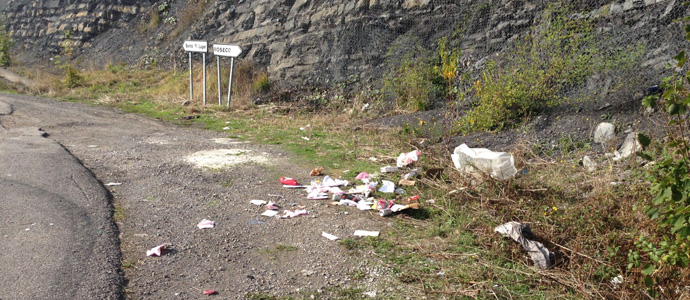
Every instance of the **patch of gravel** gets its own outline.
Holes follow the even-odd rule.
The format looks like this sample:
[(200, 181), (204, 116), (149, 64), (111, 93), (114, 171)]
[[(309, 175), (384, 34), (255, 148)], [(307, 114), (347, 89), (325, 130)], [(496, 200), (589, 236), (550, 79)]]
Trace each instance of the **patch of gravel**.
[[(173, 125), (135, 115), (123, 114), (116, 110), (28, 97), (20, 97), (13, 104), (17, 112), (4, 121), (11, 126), (24, 126), (30, 124), (43, 128), (51, 137), (64, 145), (103, 182), (117, 182), (123, 184), (107, 187), (115, 199), (115, 216), (120, 232), (127, 294), (130, 299), (192, 299), (202, 297), (201, 292), (207, 289), (217, 290), (219, 299), (243, 299), (246, 293), (255, 292), (278, 295), (299, 295), (350, 286), (382, 293), (392, 271), (377, 264), (375, 256), (368, 253), (352, 253), (340, 245), (321, 236), (324, 231), (343, 238), (352, 238), (355, 230), (379, 230), (385, 236), (393, 223), (373, 212), (362, 212), (350, 207), (335, 207), (328, 205), (329, 200), (307, 200), (303, 190), (286, 189), (278, 182), (281, 176), (294, 177), (304, 183), (316, 178), (308, 175), (313, 166), (294, 165), (291, 155), (272, 146), (234, 143), (230, 149), (219, 149), (219, 141), (230, 141), (227, 133), (210, 132), (188, 127)], [(281, 219), (259, 216), (266, 209), (248, 203), (253, 199), (272, 200), (283, 209), (307, 209), (310, 215), (289, 219)], [(170, 251), (160, 257), (146, 257), (146, 250), (164, 243), (169, 244)], [(195, 227), (203, 219), (216, 221), (216, 228), (202, 230)], [(365, 278), (357, 281), (350, 278), (354, 270), (366, 270)], [(189, 162), (190, 157), (204, 167), (200, 168)]]

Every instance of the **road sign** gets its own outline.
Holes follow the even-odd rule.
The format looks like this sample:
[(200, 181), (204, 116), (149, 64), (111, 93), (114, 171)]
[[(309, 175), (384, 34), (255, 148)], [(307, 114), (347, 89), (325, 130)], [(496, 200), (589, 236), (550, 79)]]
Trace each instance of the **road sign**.
[(188, 52), (199, 52), (206, 53), (208, 49), (207, 41), (185, 41), (183, 45), (184, 50)]
[(239, 56), (242, 52), (242, 48), (241, 47), (236, 45), (214, 44), (213, 47), (213, 54), (217, 56), (221, 56), (232, 57), (234, 58)]

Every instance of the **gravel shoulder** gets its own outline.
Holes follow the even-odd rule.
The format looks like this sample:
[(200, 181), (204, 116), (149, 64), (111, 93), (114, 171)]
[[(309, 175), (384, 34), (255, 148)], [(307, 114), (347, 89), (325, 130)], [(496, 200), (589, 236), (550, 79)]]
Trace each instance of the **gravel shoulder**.
[[(232, 132), (220, 133), (169, 124), (111, 109), (23, 96), (2, 100), (12, 103), (15, 111), (2, 119), (3, 126), (10, 128), (33, 126), (40, 127), (79, 159), (103, 184), (117, 183), (107, 187), (115, 200), (114, 217), (119, 226), (127, 297), (133, 299), (193, 299), (205, 297), (202, 290), (215, 289), (223, 299), (242, 299), (246, 293), (257, 292), (280, 295), (313, 293), (343, 286), (363, 286), (368, 291), (381, 291), (388, 271), (369, 263), (367, 256), (353, 256), (343, 247), (321, 236), (323, 231), (344, 238), (351, 237), (356, 229), (379, 230), (384, 234), (392, 224), (373, 213), (329, 206), (329, 200), (306, 200), (303, 190), (283, 189), (277, 180), (283, 175), (308, 182), (310, 166), (295, 165), (290, 154), (271, 146), (243, 143), (227, 138)], [(216, 169), (195, 167), (186, 158), (198, 152), (220, 149), (239, 151), (235, 156), (264, 157), (265, 161), (249, 161)], [(283, 209), (305, 208), (310, 214), (291, 219), (281, 219), (259, 216), (265, 209), (249, 204), (251, 199), (272, 200)], [(170, 250), (160, 257), (146, 257), (146, 250), (165, 243)], [(200, 230), (196, 226), (203, 219), (216, 221), (216, 228)], [(352, 282), (351, 275), (354, 270), (363, 271), (366, 279), (362, 282)]]

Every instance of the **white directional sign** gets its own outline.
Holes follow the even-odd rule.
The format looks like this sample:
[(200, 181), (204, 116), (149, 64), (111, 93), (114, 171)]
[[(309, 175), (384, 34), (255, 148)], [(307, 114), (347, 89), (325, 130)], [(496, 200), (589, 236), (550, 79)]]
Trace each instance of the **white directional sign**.
[(188, 52), (201, 52), (206, 53), (208, 48), (207, 42), (205, 41), (185, 41), (183, 45), (184, 50)]
[(213, 47), (213, 54), (217, 56), (237, 57), (242, 53), (242, 49), (240, 46), (232, 45), (218, 44), (214, 44)]

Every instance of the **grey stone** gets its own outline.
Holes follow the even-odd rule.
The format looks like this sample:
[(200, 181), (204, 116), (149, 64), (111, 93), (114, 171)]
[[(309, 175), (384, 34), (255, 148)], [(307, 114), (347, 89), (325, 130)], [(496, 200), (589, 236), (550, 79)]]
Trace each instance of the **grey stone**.
[(615, 136), (615, 125), (611, 124), (612, 123), (603, 122), (598, 125), (595, 130), (594, 135), (594, 142), (597, 143), (604, 143), (608, 141), (613, 139)]
[(3, 102), (0, 101), (0, 115), (8, 115), (12, 113), (13, 112), (13, 108), (10, 104)]

